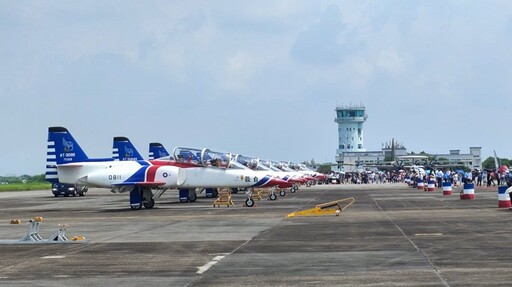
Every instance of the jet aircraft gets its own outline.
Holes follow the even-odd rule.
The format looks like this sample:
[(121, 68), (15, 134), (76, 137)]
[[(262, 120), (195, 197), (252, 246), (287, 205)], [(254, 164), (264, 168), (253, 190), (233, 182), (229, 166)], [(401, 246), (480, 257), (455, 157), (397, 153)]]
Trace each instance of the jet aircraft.
[[(238, 166), (231, 160), (231, 154), (215, 152), (208, 149), (200, 149), (181, 147), (176, 147), (173, 151), (173, 155), (150, 160), (153, 165), (164, 166), (175, 166), (180, 168), (179, 176), (180, 182), (180, 202), (193, 201), (197, 199), (197, 190), (201, 191), (206, 188), (212, 189), (221, 187), (238, 188), (267, 187), (284, 185), (288, 183), (269, 175), (258, 174), (251, 170)], [(136, 160), (141, 160), (142, 158), (133, 145), (126, 137), (115, 137), (113, 144), (113, 153), (120, 160), (133, 160), (129, 155), (136, 155)], [(169, 154), (161, 144), (153, 143), (150, 146), (150, 153), (160, 155)], [(245, 204), (250, 207), (255, 204), (249, 193)], [(134, 151), (131, 153), (123, 153), (118, 151)]]
[(148, 209), (153, 208), (155, 203), (152, 190), (156, 188), (168, 188), (178, 186), (179, 167), (171, 166), (156, 166), (147, 161), (115, 161), (111, 158), (89, 158), (81, 147), (65, 127), (49, 127), (48, 132), (47, 167), (46, 180), (58, 180), (62, 183), (85, 185), (94, 187), (111, 188), (111, 192), (128, 192), (130, 196), (130, 208), (139, 209), (143, 206)]

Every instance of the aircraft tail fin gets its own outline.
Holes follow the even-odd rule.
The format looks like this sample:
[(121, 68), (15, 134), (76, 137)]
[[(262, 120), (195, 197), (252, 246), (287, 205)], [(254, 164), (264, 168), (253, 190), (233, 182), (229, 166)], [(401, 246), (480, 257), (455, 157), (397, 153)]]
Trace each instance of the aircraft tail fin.
[(45, 176), (46, 180), (52, 183), (58, 182), (58, 178), (56, 165), (61, 164), (77, 162), (87, 161), (88, 157), (80, 146), (67, 129), (63, 127), (49, 127), (48, 132), (46, 172)]
[(137, 150), (128, 138), (124, 137), (114, 137), (113, 142), (113, 156), (114, 160), (124, 161), (131, 160), (144, 160), (140, 153)]
[(158, 143), (154, 142), (149, 144), (149, 159), (151, 160), (169, 156), (170, 155), (169, 153), (161, 143)]

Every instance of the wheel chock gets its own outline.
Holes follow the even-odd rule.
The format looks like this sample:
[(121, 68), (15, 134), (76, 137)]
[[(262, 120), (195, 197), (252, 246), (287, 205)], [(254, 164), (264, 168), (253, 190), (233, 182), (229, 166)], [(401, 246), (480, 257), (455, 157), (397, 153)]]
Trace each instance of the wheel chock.
[[(325, 203), (317, 205), (313, 208), (288, 214), (288, 219), (296, 216), (315, 216), (330, 215), (334, 215), (339, 216), (344, 210), (355, 202), (355, 198), (351, 197), (335, 201)], [(340, 203), (346, 203), (344, 206), (340, 206)]]
[[(44, 239), (41, 235), (39, 231), (40, 224), (42, 224), (42, 217), (37, 217), (32, 219), (27, 222), (27, 232), (21, 239), (17, 240), (0, 240), (0, 244), (34, 244), (57, 243), (81, 243), (88, 242), (85, 237), (81, 235), (68, 238), (66, 234), (67, 224), (59, 224), (57, 229), (48, 239)], [(21, 220), (16, 219), (11, 220), (11, 224), (20, 224)]]
[(28, 229), (26, 234), (18, 241), (23, 242), (39, 242), (43, 241), (43, 239), (39, 233), (39, 228), (40, 222), (31, 220), (29, 220), (29, 222), (27, 226)]
[(84, 236), (80, 235), (76, 236), (74, 236), (69, 239), (72, 241), (79, 241), (86, 240)]

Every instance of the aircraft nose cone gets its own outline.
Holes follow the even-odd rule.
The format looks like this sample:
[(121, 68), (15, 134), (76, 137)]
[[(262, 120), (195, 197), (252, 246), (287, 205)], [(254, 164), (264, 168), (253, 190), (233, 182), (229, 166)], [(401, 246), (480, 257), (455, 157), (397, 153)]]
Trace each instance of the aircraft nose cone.
[(281, 179), (274, 179), (274, 177), (271, 181), (272, 184), (273, 182), (273, 186), (278, 186), (280, 188), (287, 188), (292, 187), (292, 183)]
[(274, 177), (270, 179), (270, 181), (265, 185), (269, 187), (273, 186), (277, 186), (282, 188), (287, 187), (287, 186), (289, 183), (281, 179), (275, 178)]

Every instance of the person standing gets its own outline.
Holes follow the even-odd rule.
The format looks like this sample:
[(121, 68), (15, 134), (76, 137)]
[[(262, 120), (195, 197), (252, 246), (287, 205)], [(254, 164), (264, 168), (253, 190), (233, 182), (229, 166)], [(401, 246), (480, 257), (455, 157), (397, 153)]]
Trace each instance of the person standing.
[(436, 172), (436, 175), (437, 187), (440, 188), (442, 187), (443, 173), (439, 168)]
[(481, 171), (479, 170), (477, 170), (477, 177), (476, 175), (477, 181), (477, 186), (482, 186), (483, 175)]

